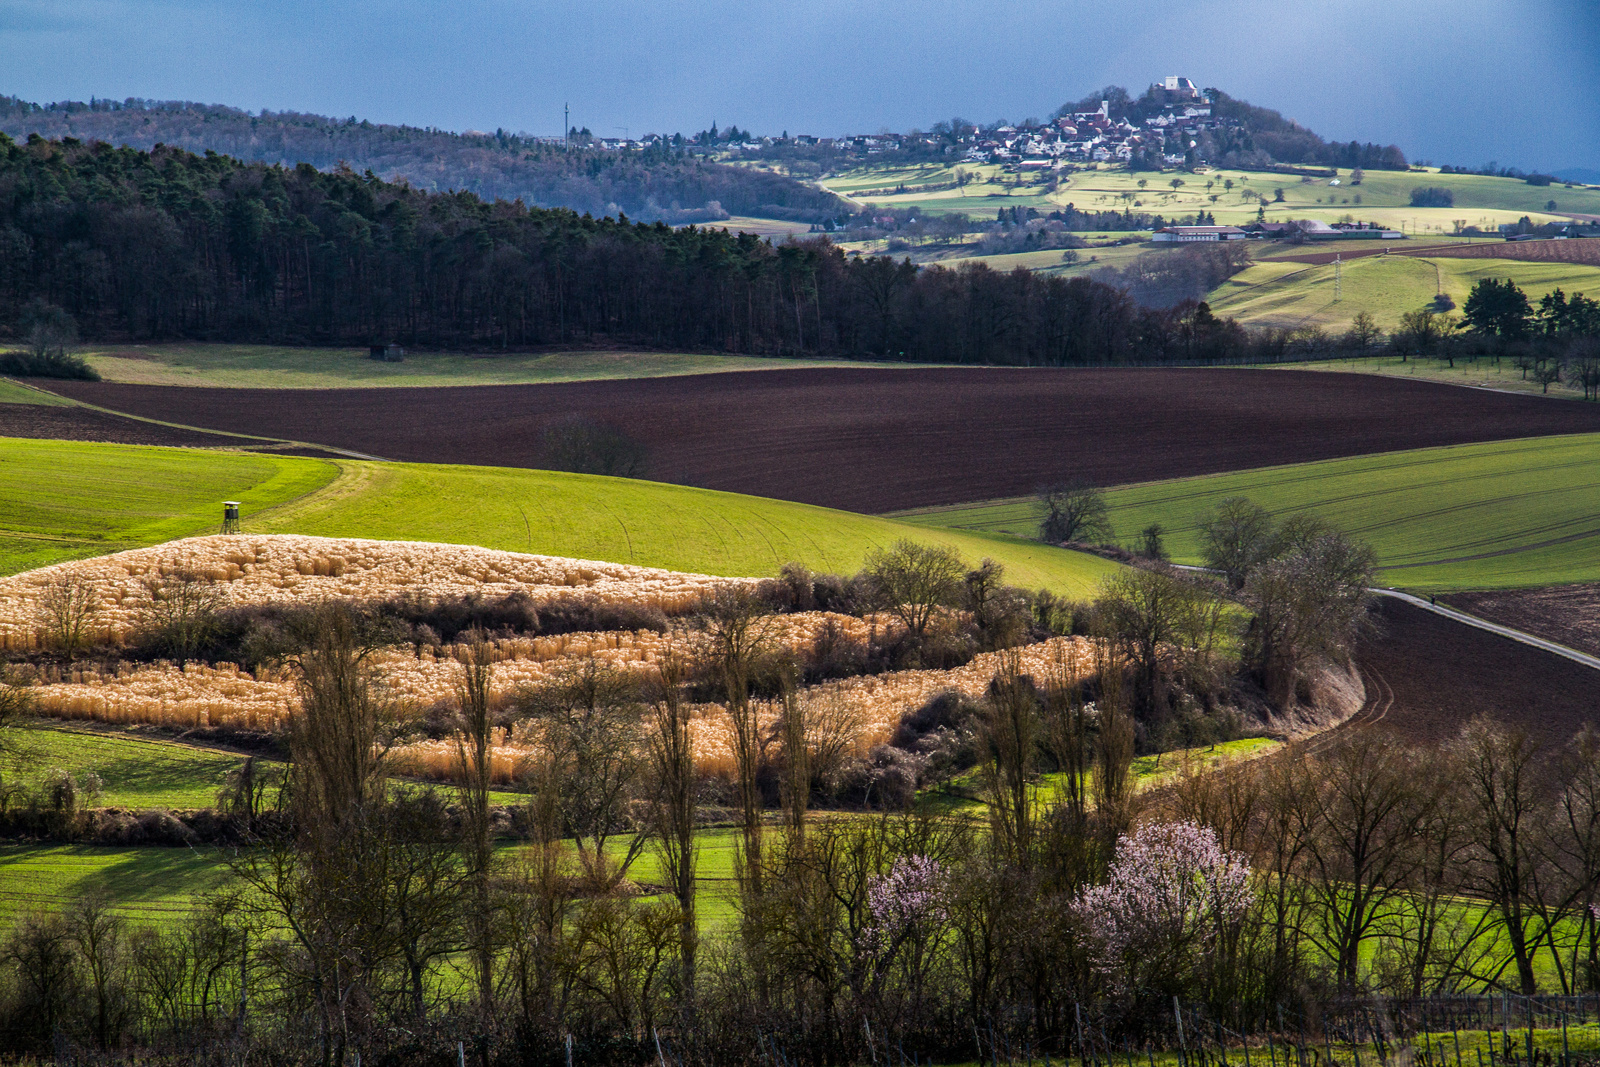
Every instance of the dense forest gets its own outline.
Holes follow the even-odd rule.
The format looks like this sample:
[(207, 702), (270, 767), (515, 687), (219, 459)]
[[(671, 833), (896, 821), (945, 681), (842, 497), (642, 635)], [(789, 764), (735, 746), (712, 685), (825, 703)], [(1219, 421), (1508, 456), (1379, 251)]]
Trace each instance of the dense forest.
[(922, 269), (890, 258), (849, 256), (822, 237), (776, 246), (751, 235), (487, 202), (472, 193), (435, 194), (342, 169), (327, 174), (306, 163), (290, 169), (166, 147), (151, 152), (31, 137), (25, 145), (0, 138), (0, 325), (19, 337), (29, 306), (52, 305), (71, 315), (83, 337), (360, 344), (389, 340), (425, 347), (488, 349), (591, 342), (791, 354), (848, 354), (891, 359), (1043, 365), (1184, 359), (1215, 354), (1240, 342), (1244, 332), (1186, 304), (1165, 312), (1143, 309), (1120, 289), (1085, 279), (995, 272), (981, 266)]
[(293, 166), (304, 161), (324, 171), (342, 165), (433, 191), (470, 191), (488, 200), (500, 199), (598, 214), (618, 214), (677, 223), (715, 221), (733, 214), (818, 222), (845, 209), (830, 193), (773, 173), (706, 162), (667, 144), (623, 153), (579, 145), (572, 150), (508, 132), (468, 134), (288, 112), (254, 114), (225, 106), (139, 100), (74, 102), (42, 105), (0, 96), (0, 130), (20, 140), (31, 134), (152, 149), (160, 143), (199, 153), (214, 151), (244, 161)]

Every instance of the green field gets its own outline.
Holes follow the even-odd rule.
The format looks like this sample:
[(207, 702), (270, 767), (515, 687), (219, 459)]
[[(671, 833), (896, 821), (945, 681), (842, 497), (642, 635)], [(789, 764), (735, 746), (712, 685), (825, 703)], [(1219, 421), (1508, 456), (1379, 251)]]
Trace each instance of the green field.
[(71, 402), (52, 394), (0, 377), (0, 404), (14, 404), (56, 406), (70, 406)]
[(212, 807), (229, 774), (245, 760), (238, 754), (156, 739), (135, 737), (119, 731), (64, 727), (48, 720), (28, 724), (11, 732), (7, 739), (8, 750), (0, 755), (5, 783), (32, 786), (56, 768), (77, 776), (92, 772), (101, 778), (105, 788), (96, 804), (106, 807), (184, 809)]
[[(1358, 312), (1369, 312), (1385, 330), (1396, 328), (1403, 313), (1425, 307), (1441, 292), (1451, 297), (1458, 309), (1464, 305), (1474, 284), (1483, 278), (1513, 279), (1536, 304), (1538, 297), (1559, 287), (1568, 292), (1600, 292), (1600, 267), (1573, 264), (1490, 259), (1402, 256), (1372, 256), (1335, 264), (1311, 265), (1267, 259), (1252, 265), (1217, 288), (1207, 298), (1214, 311), (1248, 325), (1287, 327), (1316, 325), (1335, 330), (1347, 328)], [(1336, 303), (1336, 274), (1341, 297)]]
[(4, 844), (0, 846), (0, 929), (6, 929), (14, 919), (27, 912), (56, 910), (72, 897), (93, 891), (105, 891), (116, 901), (119, 911), (136, 920), (161, 921), (179, 918), (200, 896), (221, 884), (226, 878), (223, 854), (216, 849), (171, 847), (119, 847), (51, 844), (23, 845)]
[[(1536, 222), (1566, 220), (1561, 213), (1600, 214), (1600, 187), (1530, 186), (1519, 179), (1418, 172), (1367, 171), (1361, 186), (1349, 186), (1349, 171), (1340, 170), (1340, 186), (1330, 186), (1326, 178), (1303, 181), (1300, 176), (1217, 167), (1200, 173), (1137, 173), (1103, 164), (1065, 173), (1054, 192), (1034, 174), (1021, 186), (998, 165), (959, 163), (896, 167), (869, 164), (830, 176), (820, 184), (843, 195), (952, 183), (957, 168), (974, 178), (963, 188), (852, 197), (861, 206), (917, 207), (927, 214), (955, 212), (991, 216), (1000, 207), (1024, 206), (1047, 212), (1072, 202), (1079, 210), (1134, 210), (1174, 218), (1206, 210), (1223, 225), (1254, 221), (1262, 195), (1270, 201), (1265, 214), (1269, 222), (1310, 217), (1333, 223), (1348, 214), (1413, 234), (1433, 236), (1455, 232), (1457, 222), (1489, 229), (1528, 216)], [(1449, 188), (1455, 196), (1455, 205), (1447, 208), (1411, 208), (1410, 191), (1419, 186)], [(1556, 200), (1556, 214), (1546, 213), (1545, 205)], [(1184, 183), (1174, 191), (1172, 180)]]
[(8, 573), (60, 559), (81, 557), (215, 530), (224, 498), (244, 501), (245, 531), (446, 542), (734, 576), (770, 575), (791, 560), (822, 570), (852, 572), (869, 551), (907, 535), (950, 544), (974, 562), (987, 555), (1007, 565), (1010, 581), (1082, 596), (1114, 567), (1100, 559), (994, 534), (928, 530), (896, 521), (775, 500), (641, 481), (518, 469), (322, 460), (181, 449), (0, 439), (0, 566)]
[(441, 353), (408, 353), (403, 363), (388, 363), (369, 359), (364, 348), (302, 348), (262, 345), (171, 344), (165, 345), (95, 347), (82, 354), (107, 381), (141, 384), (251, 388), (333, 388), (527, 384), (682, 375), (734, 371), (862, 365), (846, 361), (801, 360), (745, 356), (593, 350), (531, 354), (470, 355)]
[(293, 458), (190, 449), (170, 449), (40, 440), (0, 439), (0, 573), (11, 573), (63, 559), (79, 558), (211, 531), (220, 523), (220, 500), (240, 500), (249, 512), (280, 504), (328, 485), (339, 472), (330, 464)]
[[(1426, 591), (1508, 588), (1600, 580), (1600, 435), (1588, 434), (1407, 451), (1128, 486), (1107, 493), (1116, 534), (1126, 541), (1151, 522), (1165, 527), (1168, 551), (1178, 563), (1200, 563), (1197, 517), (1224, 498), (1243, 494), (1279, 514), (1314, 513), (1372, 544), (1380, 557), (1382, 584)], [(1036, 521), (1033, 503), (1023, 498), (898, 516), (919, 524), (1023, 536), (1030, 533)]]

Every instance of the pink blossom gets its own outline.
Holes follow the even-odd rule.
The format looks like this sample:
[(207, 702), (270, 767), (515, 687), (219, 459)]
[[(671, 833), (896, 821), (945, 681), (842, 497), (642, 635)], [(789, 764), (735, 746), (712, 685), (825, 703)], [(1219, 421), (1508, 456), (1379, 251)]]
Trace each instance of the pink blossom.
[(1253, 901), (1249, 865), (1241, 854), (1224, 850), (1211, 829), (1187, 822), (1148, 825), (1120, 838), (1106, 883), (1086, 889), (1077, 904), (1095, 942), (1096, 966), (1123, 985), (1139, 985), (1141, 972), (1151, 968), (1170, 971), (1196, 961), (1192, 958), (1208, 952), (1218, 933), (1239, 920)]
[(868, 884), (867, 905), (868, 916), (862, 939), (869, 951), (880, 952), (893, 949), (908, 936), (925, 931), (945, 920), (944, 898), (945, 872), (941, 865), (927, 856), (914, 855), (898, 859), (886, 874), (871, 879)]

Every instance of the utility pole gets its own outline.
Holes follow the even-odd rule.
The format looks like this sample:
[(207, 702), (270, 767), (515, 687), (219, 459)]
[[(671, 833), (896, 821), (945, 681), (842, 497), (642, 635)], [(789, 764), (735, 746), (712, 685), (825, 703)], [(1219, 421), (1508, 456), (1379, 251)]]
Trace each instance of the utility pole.
[(1340, 254), (1336, 253), (1335, 265), (1336, 269), (1334, 303), (1340, 302), (1342, 298), (1342, 258)]

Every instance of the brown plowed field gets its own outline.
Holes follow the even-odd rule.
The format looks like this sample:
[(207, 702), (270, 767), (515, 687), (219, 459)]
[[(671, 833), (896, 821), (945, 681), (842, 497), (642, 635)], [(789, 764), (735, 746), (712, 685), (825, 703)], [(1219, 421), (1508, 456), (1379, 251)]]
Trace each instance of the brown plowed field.
[(1600, 656), (1600, 584), (1577, 584), (1533, 589), (1461, 593), (1440, 597), (1452, 606), (1482, 618), (1528, 632), (1590, 654)]
[(0, 404), (0, 437), (47, 438), (114, 443), (198, 447), (247, 447), (255, 442), (224, 435), (176, 429), (80, 407), (13, 404)]
[(1540, 262), (1558, 262), (1600, 266), (1600, 239), (1577, 238), (1560, 240), (1545, 240), (1465, 245), (1456, 245), (1444, 250), (1419, 251), (1411, 254), (1425, 254), (1431, 257), (1466, 258), (1488, 258)]
[(1417, 607), (1386, 598), (1380, 603), (1381, 635), (1366, 642), (1357, 657), (1378, 709), (1363, 716), (1411, 741), (1432, 743), (1450, 740), (1468, 720), (1483, 712), (1526, 728), (1540, 745), (1563, 744), (1586, 723), (1600, 723), (1600, 672), (1569, 660), (1459, 623)]
[(1472, 244), (1459, 243), (1418, 247), (1396, 247), (1391, 250), (1367, 249), (1340, 252), (1336, 250), (1269, 257), (1262, 262), (1295, 262), (1320, 265), (1330, 263), (1338, 257), (1346, 261), (1383, 254), (1441, 258), (1485, 258), (1540, 262), (1561, 262), (1600, 266), (1600, 239), (1577, 238), (1572, 239), (1519, 242), (1492, 241)]
[(1357, 374), (1229, 369), (971, 369), (796, 370), (541, 385), (395, 389), (283, 390), (217, 389), (76, 382), (57, 385), (59, 392), (110, 408), (172, 422), (328, 445), (398, 460), (538, 467), (543, 427), (573, 413), (616, 424), (645, 442), (650, 452), (650, 476), (667, 481), (874, 513), (1026, 494), (1042, 483), (1076, 476), (1109, 485), (1419, 447), (1600, 430), (1600, 405)]

